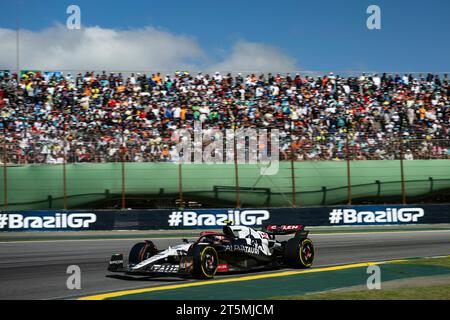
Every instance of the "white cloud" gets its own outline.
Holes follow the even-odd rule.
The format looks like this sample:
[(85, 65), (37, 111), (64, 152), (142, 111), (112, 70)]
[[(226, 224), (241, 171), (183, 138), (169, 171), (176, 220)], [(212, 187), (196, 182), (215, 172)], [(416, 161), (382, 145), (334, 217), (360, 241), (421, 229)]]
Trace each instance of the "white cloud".
[(282, 52), (281, 50), (273, 47), (258, 43), (239, 41), (234, 46), (230, 54), (221, 62), (211, 67), (212, 69), (228, 71), (239, 71), (246, 72), (244, 71), (277, 72), (297, 71), (295, 60)]
[[(98, 27), (84, 27), (80, 30), (69, 30), (61, 24), (39, 31), (21, 30), (20, 35), (20, 69), (59, 70), (104, 70), (127, 71), (173, 71), (179, 69), (197, 70), (195, 69), (230, 71), (290, 71), (295, 70), (295, 61), (277, 49), (262, 44), (240, 41), (234, 45), (229, 55), (221, 61), (210, 63), (210, 59), (194, 38), (188, 36), (176, 34), (151, 27), (129, 30), (117, 30)], [(16, 63), (16, 31), (11, 29), (0, 28), (0, 69), (15, 69)]]
[[(23, 29), (20, 34), (20, 65), (22, 69), (52, 69), (75, 70), (79, 69), (108, 70), (165, 70), (188, 67), (196, 60), (204, 57), (204, 53), (195, 40), (189, 37), (176, 35), (150, 27), (137, 30), (116, 30), (97, 27), (87, 27), (80, 30), (68, 30), (61, 24), (38, 32)], [(0, 66), (14, 68), (16, 64), (16, 34), (14, 30), (0, 29)]]

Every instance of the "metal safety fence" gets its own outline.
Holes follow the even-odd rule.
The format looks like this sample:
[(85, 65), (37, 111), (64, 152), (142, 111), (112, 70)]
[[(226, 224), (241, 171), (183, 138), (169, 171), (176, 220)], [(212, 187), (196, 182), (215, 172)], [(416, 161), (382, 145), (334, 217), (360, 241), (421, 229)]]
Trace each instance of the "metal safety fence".
[[(71, 209), (91, 207), (100, 208), (161, 208), (218, 207), (294, 207), (318, 205), (365, 203), (404, 203), (419, 200), (426, 196), (445, 196), (450, 188), (450, 140), (440, 139), (413, 139), (393, 138), (384, 141), (371, 137), (329, 137), (297, 135), (291, 132), (280, 144), (279, 165), (278, 172), (273, 175), (261, 175), (261, 165), (240, 163), (232, 156), (231, 161), (212, 164), (192, 164), (181, 161), (170, 141), (109, 139), (85, 141), (74, 139), (60, 138), (44, 141), (37, 138), (11, 141), (3, 137), (0, 147), (2, 167), (2, 208), (7, 209)], [(230, 155), (225, 154), (223, 160), (229, 159)]]

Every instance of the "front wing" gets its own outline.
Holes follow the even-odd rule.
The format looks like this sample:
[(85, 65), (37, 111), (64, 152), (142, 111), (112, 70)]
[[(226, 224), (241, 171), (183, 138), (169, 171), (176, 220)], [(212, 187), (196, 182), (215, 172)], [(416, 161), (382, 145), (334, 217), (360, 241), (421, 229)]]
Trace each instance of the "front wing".
[(116, 254), (112, 256), (108, 266), (108, 271), (113, 272), (130, 274), (137, 275), (177, 276), (187, 275), (191, 274), (192, 266), (192, 259), (189, 259), (189, 257), (183, 257), (179, 263), (169, 263), (156, 261), (156, 262), (145, 266), (141, 268), (136, 268), (135, 266), (129, 265), (125, 266), (123, 256), (122, 254)]

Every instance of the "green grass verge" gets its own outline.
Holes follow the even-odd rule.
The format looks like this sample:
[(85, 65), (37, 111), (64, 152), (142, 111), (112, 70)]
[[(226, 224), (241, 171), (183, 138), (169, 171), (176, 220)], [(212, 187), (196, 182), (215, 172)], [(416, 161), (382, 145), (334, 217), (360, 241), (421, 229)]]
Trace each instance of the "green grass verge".
[[(350, 288), (355, 291), (364, 290), (368, 275), (366, 266), (356, 266), (352, 268), (325, 270), (317, 272), (308, 272), (271, 277), (250, 279), (242, 281), (237, 278), (234, 282), (224, 283), (211, 281), (206, 285), (185, 287), (145, 292), (130, 293), (108, 298), (115, 300), (218, 300), (225, 298), (241, 300), (262, 299), (314, 299), (316, 294), (338, 293), (340, 288)], [(422, 259), (415, 258), (408, 259), (404, 262), (395, 261), (380, 264), (383, 282), (398, 280), (406, 280), (411, 285), (407, 287), (424, 285), (429, 287), (447, 284), (437, 281), (429, 284), (428, 279), (439, 277), (450, 278), (450, 267), (446, 267), (450, 261), (450, 257)], [(422, 282), (412, 283), (408, 279), (422, 278)], [(359, 294), (379, 294), (379, 291), (373, 293), (366, 290)], [(350, 296), (347, 299), (359, 299)], [(440, 297), (439, 293), (432, 295)], [(366, 299), (376, 299), (370, 296)], [(423, 299), (421, 295), (416, 298)], [(330, 299), (334, 299), (333, 295)]]
[(401, 262), (397, 262), (397, 264), (408, 264), (413, 263), (417, 265), (430, 265), (437, 266), (446, 267), (450, 268), (450, 255), (448, 256), (436, 258), (422, 258), (416, 259), (418, 258), (408, 259), (406, 260)]
[[(377, 290), (370, 290), (348, 291), (344, 292), (334, 291), (293, 296), (274, 297), (270, 299), (297, 300), (450, 300), (450, 285), (446, 284), (447, 285), (427, 286), (422, 286), (410, 288), (385, 289)], [(414, 265), (443, 267), (450, 268), (450, 256), (444, 256), (446, 257), (432, 258), (415, 258), (407, 259), (404, 261), (393, 263), (396, 265), (411, 265), (412, 262)]]
[(381, 290), (369, 290), (349, 292), (332, 292), (315, 294), (311, 294), (289, 297), (278, 297), (273, 299), (294, 300), (450, 300), (450, 285), (440, 285), (440, 286), (405, 288)]

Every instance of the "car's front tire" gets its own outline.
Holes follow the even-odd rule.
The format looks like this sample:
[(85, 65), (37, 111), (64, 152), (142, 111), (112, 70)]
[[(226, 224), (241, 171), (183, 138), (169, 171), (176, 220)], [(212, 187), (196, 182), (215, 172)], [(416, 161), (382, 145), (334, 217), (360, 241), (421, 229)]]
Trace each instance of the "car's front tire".
[(312, 241), (308, 238), (304, 238), (297, 237), (288, 240), (285, 247), (284, 257), (287, 265), (294, 268), (307, 268), (311, 267), (314, 260), (314, 247)]
[(157, 249), (153, 242), (148, 240), (147, 241), (138, 243), (134, 245), (130, 251), (129, 256), (129, 263), (133, 265), (135, 265), (149, 258), (157, 253)]
[(209, 279), (213, 278), (217, 270), (218, 264), (218, 255), (216, 250), (212, 246), (194, 244), (191, 247), (188, 254), (192, 256), (193, 262), (192, 277), (199, 279)]

